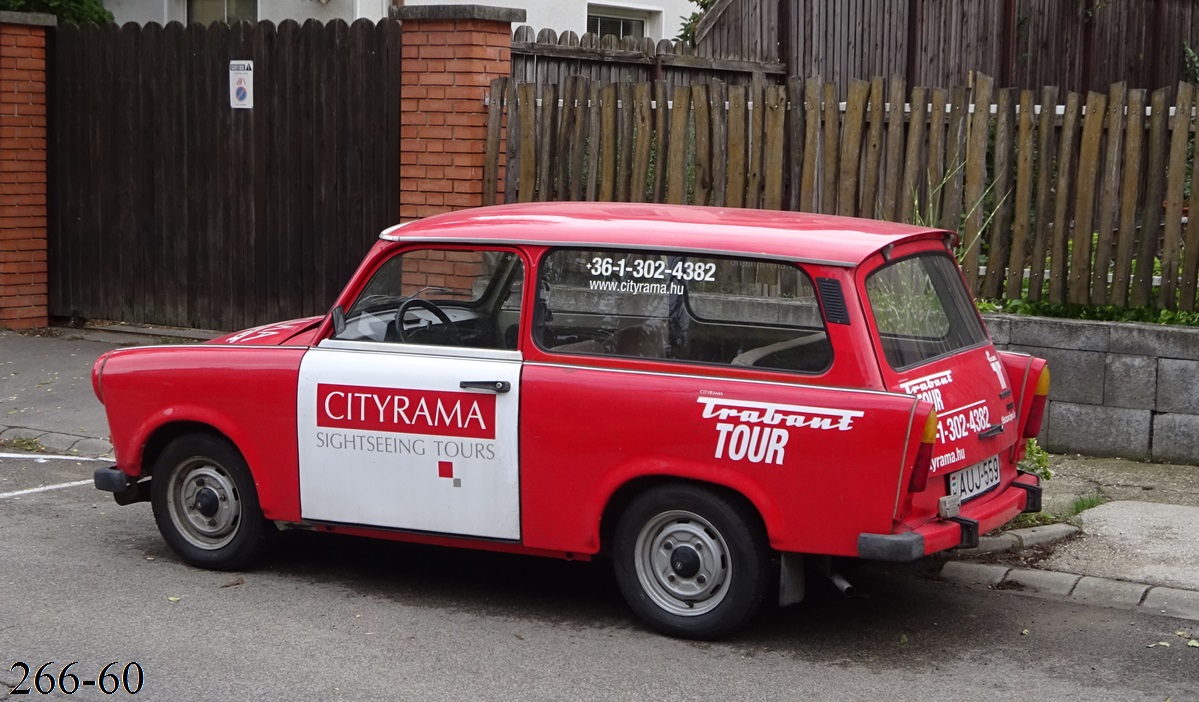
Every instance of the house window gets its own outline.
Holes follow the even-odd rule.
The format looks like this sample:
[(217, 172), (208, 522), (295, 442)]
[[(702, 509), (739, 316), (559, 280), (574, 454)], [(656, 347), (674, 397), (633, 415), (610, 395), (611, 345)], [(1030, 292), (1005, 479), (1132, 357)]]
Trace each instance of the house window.
[(188, 23), (200, 23), (206, 25), (216, 22), (227, 22), (231, 24), (240, 21), (258, 22), (258, 0), (187, 0)]
[(600, 14), (589, 13), (587, 20), (587, 32), (596, 34), (600, 36), (612, 35), (622, 38), (626, 36), (640, 38), (645, 36), (645, 21), (641, 19), (633, 19), (622, 17), (617, 17)]

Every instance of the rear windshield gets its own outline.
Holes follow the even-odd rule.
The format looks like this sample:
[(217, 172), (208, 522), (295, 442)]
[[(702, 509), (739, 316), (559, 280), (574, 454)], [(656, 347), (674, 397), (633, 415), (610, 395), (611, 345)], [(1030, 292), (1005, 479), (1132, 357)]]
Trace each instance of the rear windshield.
[(866, 290), (886, 360), (893, 369), (902, 370), (983, 342), (986, 337), (970, 297), (963, 285), (956, 263), (945, 254), (931, 253), (894, 261), (871, 274), (866, 281)]

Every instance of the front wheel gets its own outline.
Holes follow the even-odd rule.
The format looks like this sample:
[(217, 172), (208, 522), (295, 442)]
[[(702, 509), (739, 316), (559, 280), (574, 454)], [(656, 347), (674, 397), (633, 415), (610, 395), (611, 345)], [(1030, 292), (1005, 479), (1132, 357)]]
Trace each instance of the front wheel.
[(274, 528), (262, 515), (252, 475), (239, 451), (226, 440), (212, 435), (194, 434), (180, 437), (168, 445), (156, 461), (151, 482), (151, 500), (156, 523), (169, 546), (185, 561), (194, 566), (218, 570), (239, 570), (251, 564), (260, 557)]
[(769, 580), (769, 553), (763, 528), (753, 511), (713, 490), (699, 486), (681, 484), (662, 487), (641, 494), (630, 503), (619, 519), (613, 544), (614, 565), (618, 584), (634, 612), (653, 628), (668, 635), (697, 639), (712, 639), (729, 635), (744, 625), (761, 608)]

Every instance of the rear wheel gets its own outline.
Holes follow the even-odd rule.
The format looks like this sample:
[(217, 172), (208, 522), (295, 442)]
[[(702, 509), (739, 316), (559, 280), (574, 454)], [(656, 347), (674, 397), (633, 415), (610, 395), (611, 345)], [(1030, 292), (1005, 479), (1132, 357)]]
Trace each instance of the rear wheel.
[(665, 634), (686, 638), (711, 639), (725, 636), (741, 628), (759, 609), (767, 591), (770, 558), (765, 534), (755, 513), (712, 489), (682, 484), (656, 488), (635, 498), (624, 511), (618, 523), (613, 544), (614, 565), (619, 586), (634, 612), (653, 628)]
[(238, 570), (250, 565), (260, 557), (274, 528), (262, 515), (252, 476), (242, 456), (229, 441), (212, 435), (193, 434), (178, 438), (168, 445), (156, 461), (151, 482), (151, 500), (156, 522), (165, 540), (184, 561), (195, 566), (219, 570)]

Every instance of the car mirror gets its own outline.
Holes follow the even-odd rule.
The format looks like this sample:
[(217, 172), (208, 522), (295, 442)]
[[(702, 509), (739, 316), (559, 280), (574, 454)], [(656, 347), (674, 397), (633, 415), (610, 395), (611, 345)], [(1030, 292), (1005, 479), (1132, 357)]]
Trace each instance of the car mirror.
[(346, 327), (346, 319), (344, 311), (340, 305), (333, 307), (332, 314), (332, 318), (335, 336), (341, 335), (344, 331)]

